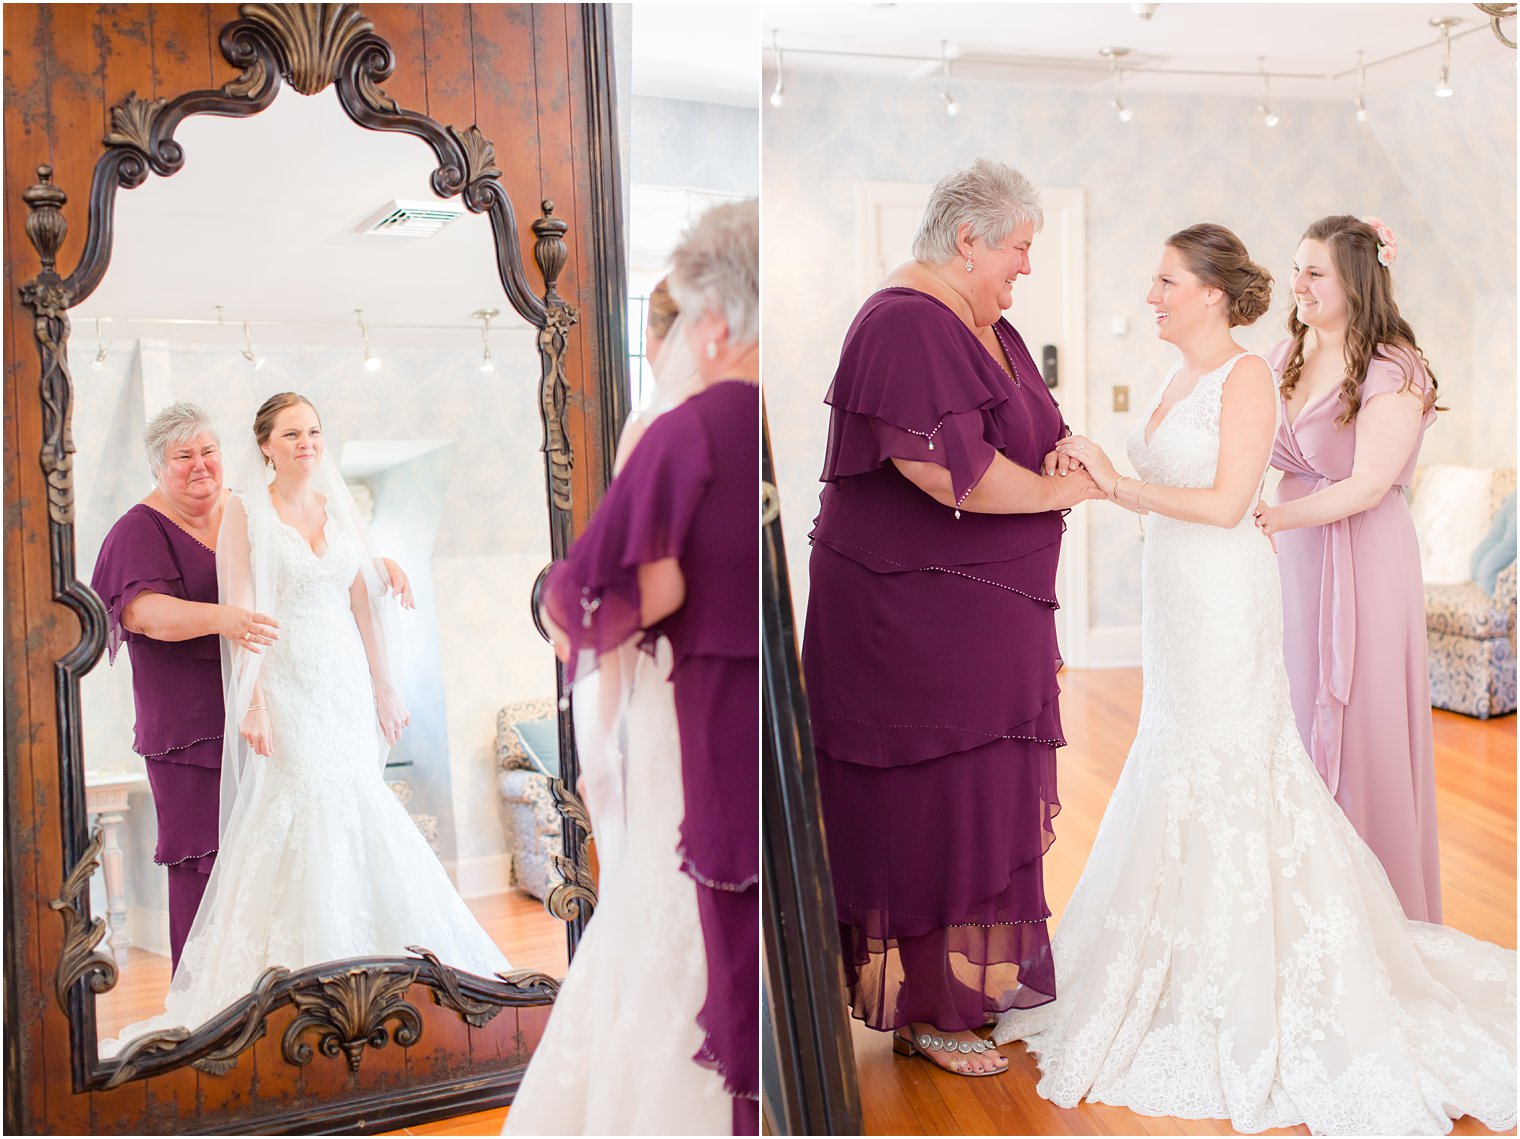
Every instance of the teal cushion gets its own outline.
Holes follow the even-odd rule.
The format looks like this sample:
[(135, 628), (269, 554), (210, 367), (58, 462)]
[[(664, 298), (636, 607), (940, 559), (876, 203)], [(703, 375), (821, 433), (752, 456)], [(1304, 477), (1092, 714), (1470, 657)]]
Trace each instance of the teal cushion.
[(1472, 578), (1490, 596), (1494, 594), (1498, 575), (1516, 559), (1517, 526), (1516, 493), (1512, 492), (1498, 510), (1488, 533), (1475, 549), (1472, 562)]
[(558, 718), (553, 716), (522, 722), (513, 722), (512, 727), (530, 760), (541, 772), (558, 779), (560, 773)]

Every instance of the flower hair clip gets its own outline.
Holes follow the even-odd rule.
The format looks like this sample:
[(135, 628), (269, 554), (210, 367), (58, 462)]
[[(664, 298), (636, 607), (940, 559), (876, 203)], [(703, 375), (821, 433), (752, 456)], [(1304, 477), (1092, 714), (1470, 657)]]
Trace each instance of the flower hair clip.
[(1389, 267), (1397, 259), (1398, 247), (1394, 236), (1390, 228), (1380, 219), (1374, 216), (1368, 216), (1359, 219), (1374, 230), (1378, 239), (1377, 259), (1382, 266)]

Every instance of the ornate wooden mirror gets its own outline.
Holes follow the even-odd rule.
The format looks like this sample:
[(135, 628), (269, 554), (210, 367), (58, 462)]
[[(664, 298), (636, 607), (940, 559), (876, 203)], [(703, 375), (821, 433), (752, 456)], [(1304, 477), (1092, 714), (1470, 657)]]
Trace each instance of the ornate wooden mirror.
[[(12, 318), (7, 353), (7, 793), (6, 839), (7, 1131), (249, 1132), (379, 1129), (509, 1101), (554, 999), (556, 970), (527, 968), (486, 978), (456, 970), (423, 945), (405, 957), (352, 959), (265, 973), (248, 993), (204, 1025), (142, 1037), (104, 1060), (97, 1045), (98, 1001), (119, 982), (105, 921), (88, 888), (107, 842), (87, 803), (83, 677), (101, 664), (107, 621), (100, 599), (79, 578), (74, 413), (89, 397), (69, 364), (90, 358), (91, 307), (119, 243), (117, 192), (174, 175), (197, 159), (179, 130), (193, 115), (243, 119), (299, 99), (336, 99), (352, 125), (408, 139), (439, 203), (461, 202), (499, 291), (498, 359), (519, 325), (518, 355), (534, 362), (518, 411), (541, 432), (549, 557), (560, 557), (610, 476), (612, 441), (627, 408), (619, 205), (613, 132), (609, 19), (605, 7), (387, 5), (371, 14), (349, 4), (31, 8), (15, 14), (40, 50), (28, 66), (8, 49), (7, 266)], [(545, 904), (562, 923), (568, 956), (595, 902), (569, 717), (555, 717), (560, 770), (550, 784), (560, 829)], [(90, 185), (83, 244), (71, 273), (58, 268), (79, 187)], [(258, 257), (257, 247), (206, 255), (226, 266)], [(510, 189), (541, 206), (520, 220)], [(529, 616), (526, 581), (521, 596), (505, 601)]]

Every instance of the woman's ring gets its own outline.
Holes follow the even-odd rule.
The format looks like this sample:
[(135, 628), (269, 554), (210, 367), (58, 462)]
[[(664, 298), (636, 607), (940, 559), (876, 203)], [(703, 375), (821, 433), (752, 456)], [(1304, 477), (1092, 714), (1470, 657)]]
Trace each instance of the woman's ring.
[(251, 641), (252, 637), (252, 633), (250, 629), (250, 631), (245, 631), (244, 637), (245, 641)]

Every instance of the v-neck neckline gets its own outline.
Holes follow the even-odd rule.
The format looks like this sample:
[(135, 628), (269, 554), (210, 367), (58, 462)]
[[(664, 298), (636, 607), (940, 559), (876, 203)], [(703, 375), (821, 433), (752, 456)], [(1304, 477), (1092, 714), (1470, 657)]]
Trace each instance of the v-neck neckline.
[[(1195, 378), (1192, 389), (1173, 404), (1153, 427), (1150, 422), (1164, 401), (1167, 391), (1177, 372), (1172, 373), (1164, 384), (1156, 406), (1147, 418), (1146, 431), (1143, 436), (1145, 448), (1152, 447), (1155, 438), (1163, 426), (1169, 421), (1176, 409), (1195, 395), (1202, 380), (1232, 365), (1251, 352), (1242, 350), (1212, 369), (1200, 374)], [(1180, 362), (1177, 371), (1181, 370)]]
[(1284, 421), (1289, 431), (1296, 433), (1296, 427), (1308, 413), (1312, 409), (1339, 391), (1339, 384), (1302, 405), (1299, 409), (1297, 415), (1290, 417), (1286, 397), (1281, 397), (1284, 408)]
[(328, 501), (324, 499), (323, 505), (324, 517), (324, 522), (319, 532), (324, 539), (324, 547), (320, 553), (313, 549), (308, 539), (294, 524), (286, 520), (279, 514), (278, 509), (271, 499), (270, 507), (277, 521), (288, 528), (300, 538), (302, 543), (315, 559), (322, 560), (331, 548), (331, 542), (326, 533), (327, 527), (332, 519)]

